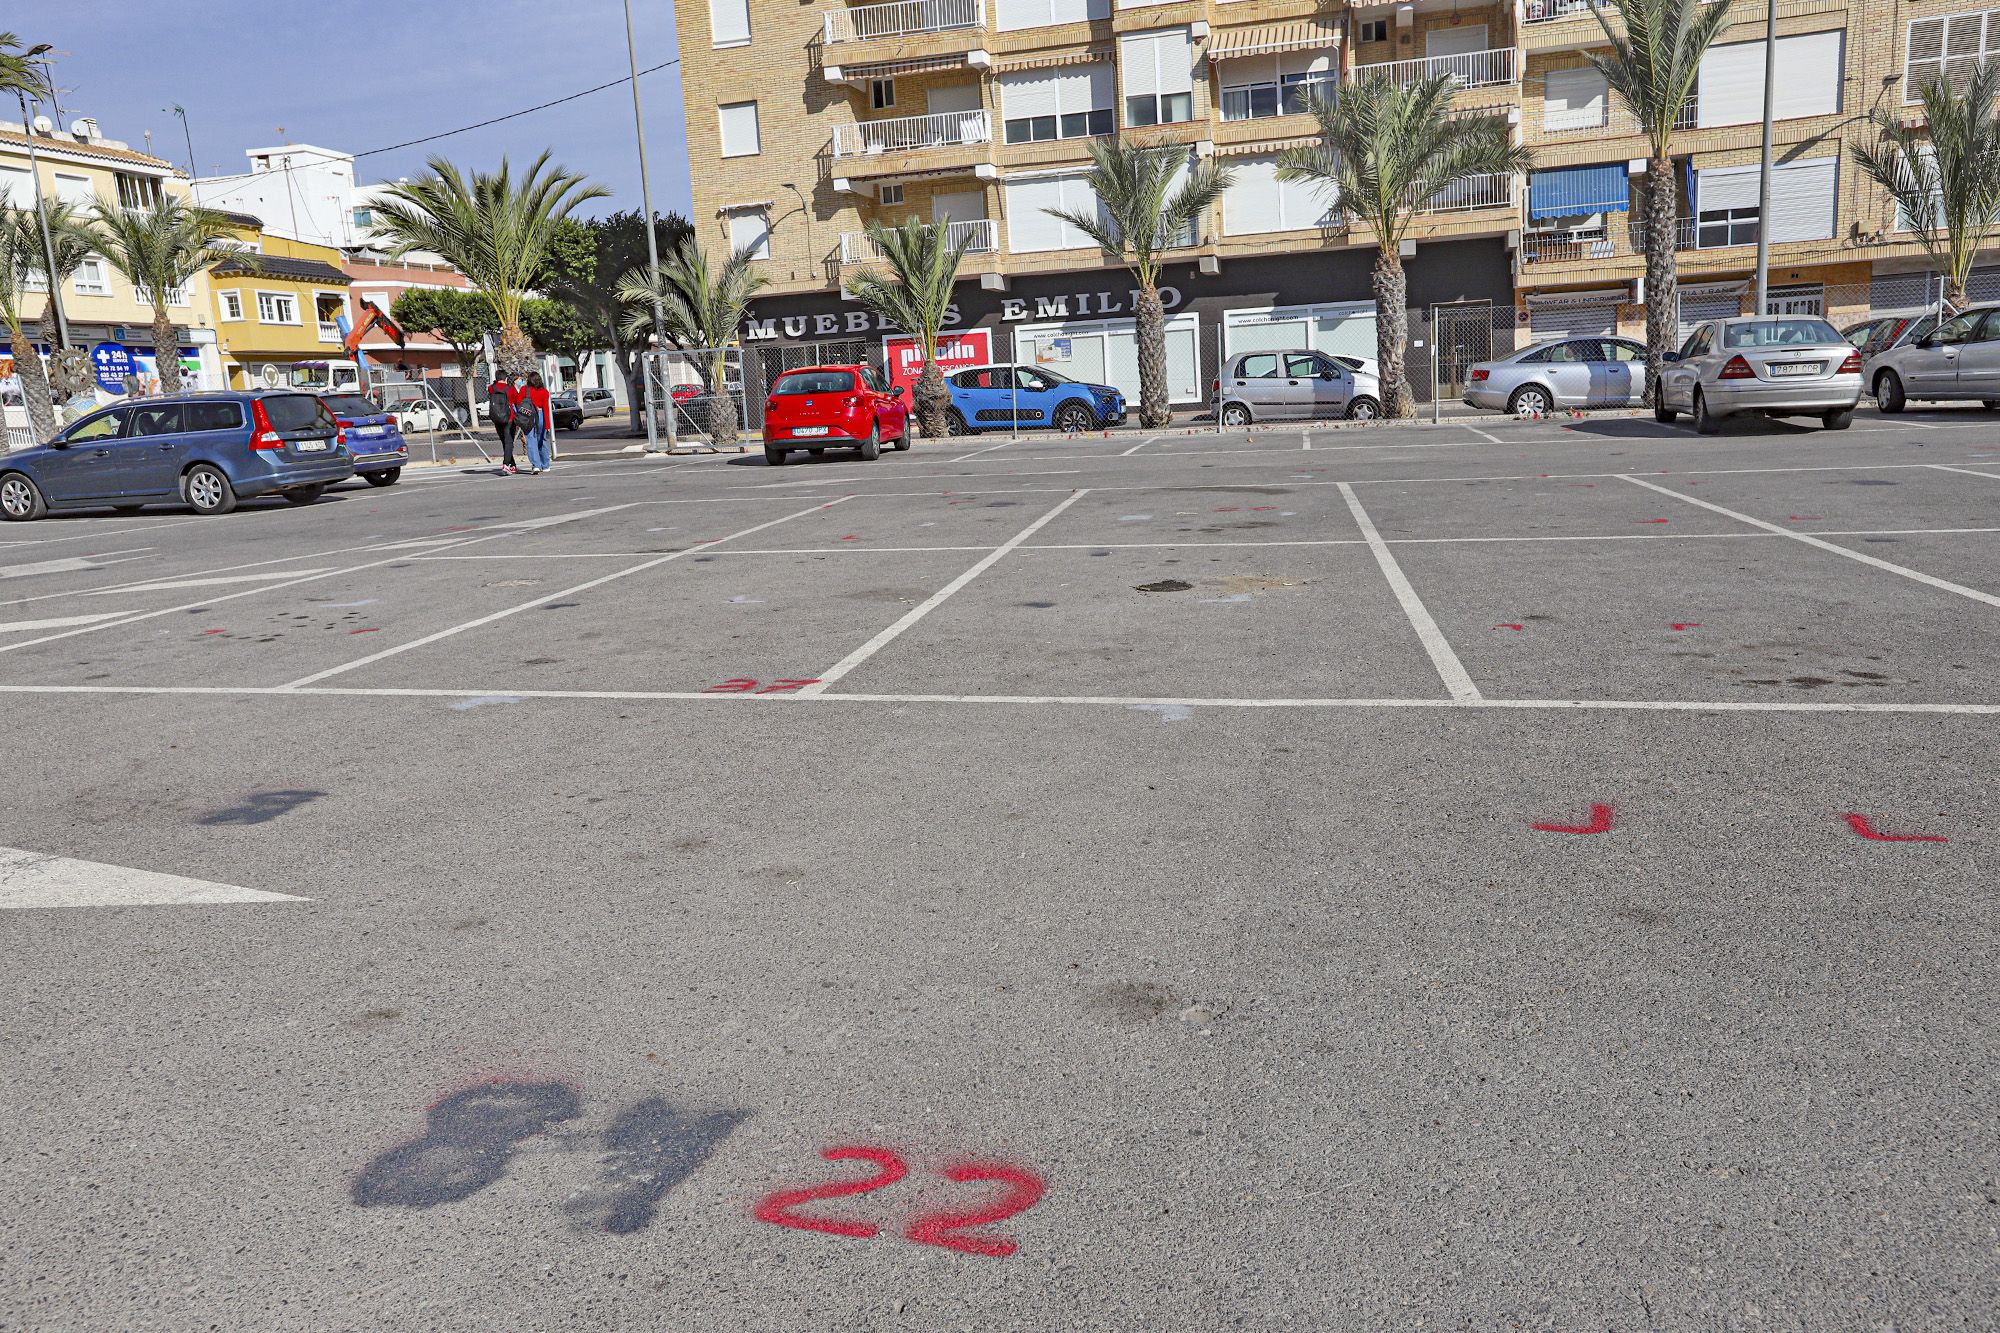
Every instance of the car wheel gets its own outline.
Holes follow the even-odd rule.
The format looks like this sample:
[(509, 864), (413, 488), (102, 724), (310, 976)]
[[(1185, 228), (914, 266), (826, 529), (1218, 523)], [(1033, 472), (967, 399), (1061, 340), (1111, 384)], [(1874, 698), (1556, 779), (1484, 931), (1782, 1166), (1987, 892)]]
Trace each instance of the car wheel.
[(787, 463), (786, 451), (767, 444), (764, 450), (767, 466), (783, 466)]
[(1516, 390), (1508, 401), (1508, 410), (1512, 415), (1536, 417), (1547, 416), (1553, 406), (1549, 392), (1539, 386), (1529, 385)]
[(1252, 414), (1247, 405), (1240, 403), (1230, 403), (1222, 409), (1220, 420), (1221, 425), (1240, 427), (1252, 424)]
[(878, 459), (880, 454), (880, 438), (879, 425), (873, 425), (870, 434), (859, 446), (859, 457), (864, 460), (871, 461)]
[(1892, 370), (1886, 370), (1877, 377), (1874, 392), (1879, 410), (1887, 415), (1903, 412), (1907, 400), (1899, 376)]
[(8, 473), (0, 479), (0, 517), (8, 521), (26, 521), (41, 518), (47, 511), (45, 499), (33, 480), (20, 473)]
[(401, 474), (401, 466), (370, 472), (363, 474), (366, 481), (371, 485), (379, 487), (385, 487), (396, 483)]
[(952, 436), (967, 436), (974, 433), (968, 422), (959, 410), (951, 407), (946, 413), (947, 435)]
[(1679, 414), (1676, 410), (1665, 406), (1659, 406), (1654, 409), (1654, 418), (1656, 422), (1665, 425), (1672, 425), (1677, 421)]
[(288, 489), (282, 492), (283, 498), (291, 504), (300, 506), (309, 505), (317, 501), (327, 488), (323, 483)]
[(1063, 404), (1056, 412), (1054, 422), (1057, 429), (1067, 434), (1079, 434), (1096, 428), (1096, 415), (1079, 403), (1071, 402)]
[(1710, 413), (1704, 394), (1699, 390), (1695, 390), (1692, 403), (1692, 413), (1696, 430), (1699, 434), (1711, 436), (1720, 434), (1721, 429), (1721, 420)]
[(1853, 416), (1853, 409), (1841, 409), (1823, 414), (1821, 419), (1825, 428), (1831, 430), (1845, 430), (1850, 426)]
[(2000, 410), (2000, 399), (1990, 399), (1986, 400), (1982, 400), (1982, 406), (1989, 411)]
[(183, 479), (183, 493), (187, 502), (196, 513), (206, 516), (226, 514), (236, 507), (237, 497), (228, 479), (219, 469), (207, 464), (198, 464), (187, 472)]
[(1372, 397), (1364, 395), (1351, 400), (1345, 414), (1347, 419), (1363, 421), (1380, 419), (1382, 414), (1379, 402)]
[(893, 446), (896, 451), (907, 451), (912, 448), (913, 440), (913, 419), (906, 417), (900, 432), (894, 441)]
[(580, 428), (583, 418), (579, 416), (569, 416), (557, 419), (557, 426), (562, 429), (573, 430)]

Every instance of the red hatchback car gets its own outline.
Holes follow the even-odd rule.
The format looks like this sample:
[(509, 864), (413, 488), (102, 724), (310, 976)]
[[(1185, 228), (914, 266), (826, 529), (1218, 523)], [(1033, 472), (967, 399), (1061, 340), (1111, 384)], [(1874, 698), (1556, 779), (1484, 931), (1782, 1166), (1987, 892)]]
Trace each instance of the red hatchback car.
[(884, 441), (901, 451), (910, 448), (908, 412), (901, 386), (890, 390), (879, 373), (870, 367), (849, 365), (802, 368), (783, 372), (772, 385), (765, 407), (763, 442), (768, 465), (783, 465), (789, 452), (805, 448), (817, 456), (829, 447), (857, 447), (862, 459), (875, 460)]

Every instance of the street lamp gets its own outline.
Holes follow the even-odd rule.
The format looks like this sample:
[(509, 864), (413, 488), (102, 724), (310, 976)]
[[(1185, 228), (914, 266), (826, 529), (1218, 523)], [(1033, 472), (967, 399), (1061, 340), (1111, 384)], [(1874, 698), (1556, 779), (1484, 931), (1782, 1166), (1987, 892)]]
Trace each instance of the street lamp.
[[(665, 348), (664, 309), (660, 293), (661, 271), (651, 198), (631, 0), (625, 0), (624, 8), (642, 195), (642, 205), (650, 268), (650, 283), (654, 320), (655, 356)], [(648, 452), (657, 452), (658, 446), (654, 401), (653, 358), (642, 354), (641, 360), (648, 445)], [(669, 445), (673, 444), (674, 428), (671, 388), (669, 394)]]
[[(65, 313), (61, 302), (55, 254), (47, 221), (35, 142), (35, 134), (25, 89), (17, 89), (29, 159), (34, 202), (44, 254), (50, 301), (57, 328), (58, 350), (68, 347), (69, 336)], [(47, 53), (53, 49), (51, 44), (43, 43), (27, 51), (25, 55), (30, 58)]]

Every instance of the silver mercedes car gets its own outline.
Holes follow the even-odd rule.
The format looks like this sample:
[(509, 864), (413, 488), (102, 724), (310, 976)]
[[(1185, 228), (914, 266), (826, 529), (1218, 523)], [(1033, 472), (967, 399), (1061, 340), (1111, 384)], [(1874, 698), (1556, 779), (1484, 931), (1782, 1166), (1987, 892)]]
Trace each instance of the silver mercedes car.
[(1824, 320), (1812, 317), (1754, 316), (1709, 321), (1697, 327), (1679, 351), (1667, 354), (1656, 420), (1671, 424), (1682, 411), (1693, 416), (1696, 429), (1703, 434), (1718, 434), (1723, 417), (1746, 413), (1780, 416), (1817, 415), (1828, 429), (1846, 429), (1850, 423), (1862, 389), (1861, 353)]
[(1645, 387), (1645, 344), (1622, 337), (1566, 337), (1533, 345), (1502, 357), (1471, 366), (1461, 399), (1469, 406), (1538, 417), (1558, 408), (1623, 407), (1640, 405)]
[(1973, 306), (1930, 327), (1914, 326), (1907, 337), (1884, 350), (1865, 354), (1865, 385), (1884, 413), (1898, 413), (1911, 400), (1978, 401), (1989, 407), (2000, 407), (2000, 305)]

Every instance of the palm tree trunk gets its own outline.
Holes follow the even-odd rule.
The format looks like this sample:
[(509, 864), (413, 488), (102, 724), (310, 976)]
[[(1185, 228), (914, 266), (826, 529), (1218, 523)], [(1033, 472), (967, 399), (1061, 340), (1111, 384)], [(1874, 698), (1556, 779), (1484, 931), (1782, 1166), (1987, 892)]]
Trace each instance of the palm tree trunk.
[(152, 341), (159, 380), (161, 394), (174, 394), (180, 392), (181, 378), (178, 337), (164, 304), (155, 304), (152, 326)]
[(1414, 415), (1414, 407), (1407, 392), (1405, 360), (1408, 334), (1407, 287), (1398, 247), (1387, 244), (1380, 246), (1372, 275), (1377, 317), (1379, 377), (1384, 418), (1393, 419)]
[(496, 355), (501, 373), (506, 376), (524, 375), (535, 369), (534, 360), (535, 349), (532, 341), (525, 333), (517, 321), (504, 324), (496, 343)]
[(1156, 289), (1150, 282), (1140, 289), (1135, 305), (1137, 345), (1140, 379), (1140, 423), (1151, 430), (1165, 427), (1171, 421), (1165, 345), (1164, 310)]
[(933, 357), (926, 360), (917, 382), (915, 395), (921, 432), (925, 438), (933, 439), (942, 438), (948, 433), (947, 418), (949, 394), (941, 368)]
[(56, 432), (56, 418), (51, 390), (45, 366), (36, 347), (29, 341), (24, 327), (16, 320), (10, 320), (7, 326), (17, 374), (21, 383), (24, 402), (37, 442), (47, 442)]
[(722, 351), (712, 353), (710, 361), (708, 415), (710, 440), (717, 449), (738, 444), (738, 412), (734, 397), (730, 394), (727, 379), (727, 353)]
[(1646, 322), (1647, 357), (1645, 401), (1657, 405), (1659, 380), (1666, 353), (1678, 347), (1677, 262), (1677, 205), (1673, 163), (1671, 157), (1657, 156), (1648, 159), (1646, 197), (1645, 243), (1646, 249)]

